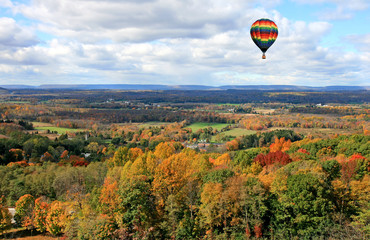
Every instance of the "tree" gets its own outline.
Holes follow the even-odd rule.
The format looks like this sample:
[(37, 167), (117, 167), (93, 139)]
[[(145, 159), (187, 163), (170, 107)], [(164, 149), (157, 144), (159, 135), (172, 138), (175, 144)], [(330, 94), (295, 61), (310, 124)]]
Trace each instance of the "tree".
[(262, 183), (257, 180), (256, 178), (248, 177), (244, 182), (242, 187), (240, 199), (240, 203), (242, 211), (242, 218), (243, 226), (245, 226), (245, 230), (251, 234), (249, 228), (252, 227), (254, 228), (254, 231), (257, 238), (262, 236), (262, 226), (264, 222), (265, 217), (268, 212), (268, 208), (266, 204), (267, 198), (267, 192)]
[(116, 152), (115, 152), (113, 157), (111, 161), (110, 162), (112, 166), (124, 166), (127, 161), (129, 160), (128, 155), (128, 151), (130, 150), (126, 147), (119, 147)]
[(304, 174), (300, 173), (298, 174), (289, 176), (287, 179), (287, 183), (286, 190), (284, 190), (279, 194), (278, 205), (275, 211), (274, 221), (273, 222), (275, 231), (285, 237), (291, 238), (295, 236), (302, 238), (313, 238), (323, 236), (330, 230), (329, 228), (333, 223), (331, 216), (334, 206), (330, 199), (332, 198), (330, 191), (327, 186), (311, 173)]
[(60, 159), (64, 159), (62, 160), (67, 159), (68, 159), (68, 154), (70, 153), (66, 150), (64, 150), (61, 155), (60, 158)]
[(46, 217), (46, 227), (47, 231), (55, 236), (60, 234), (63, 233), (66, 225), (67, 217), (62, 203), (61, 202), (56, 200), (51, 203), (50, 206), (49, 210)]
[(128, 152), (129, 161), (130, 159), (133, 163), (139, 156), (143, 155), (143, 151), (139, 148), (130, 148)]
[(213, 164), (216, 166), (227, 165), (231, 162), (231, 159), (229, 154), (228, 153), (224, 153), (224, 154), (220, 156), (215, 160)]
[(223, 210), (221, 200), (223, 191), (223, 187), (221, 183), (217, 183), (209, 182), (204, 185), (203, 190), (201, 194), (201, 203), (200, 210), (203, 226), (208, 230), (212, 231), (218, 227), (222, 226), (222, 222)]
[(42, 197), (35, 199), (34, 213), (33, 224), (37, 231), (41, 232), (45, 232), (46, 230), (46, 219), (49, 208), (49, 204), (46, 202), (44, 202)]
[(137, 239), (142, 239), (150, 233), (152, 229), (156, 224), (155, 220), (157, 215), (155, 208), (155, 198), (151, 190), (150, 180), (146, 176), (143, 175), (139, 176), (134, 176), (131, 178), (120, 183), (120, 187), (118, 192), (120, 197), (120, 200), (116, 208), (119, 208), (120, 213), (118, 222), (120, 228), (126, 229), (127, 232)]
[(233, 140), (226, 143), (226, 147), (228, 151), (235, 151), (239, 149), (239, 141), (236, 139)]
[(27, 228), (33, 228), (33, 216), (34, 202), (34, 198), (31, 194), (26, 194), (19, 198), (19, 199), (16, 203), (15, 211), (15, 215), (14, 218), (17, 224)]
[(156, 147), (154, 153), (155, 156), (162, 161), (167, 158), (174, 154), (176, 150), (175, 150), (174, 146), (170, 143), (166, 142), (161, 142), (163, 143), (159, 143)]
[(280, 151), (284, 152), (288, 150), (290, 150), (289, 149), (291, 145), (291, 141), (289, 138), (286, 142), (285, 137), (280, 138), (280, 139), (276, 137), (275, 140), (275, 142), (270, 145), (270, 152), (275, 152)]
[(121, 201), (118, 192), (118, 185), (117, 181), (109, 177), (107, 177), (104, 182), (99, 200), (103, 213), (114, 215), (115, 212), (120, 211), (117, 207)]
[(339, 177), (340, 175), (340, 171), (342, 167), (341, 166), (338, 162), (339, 161), (333, 160), (323, 161), (322, 166), (323, 170), (328, 174), (328, 180), (331, 181)]
[(279, 163), (277, 164), (285, 165), (291, 162), (293, 162), (288, 154), (281, 151), (277, 151), (275, 152), (271, 152), (265, 155), (261, 153), (262, 154), (257, 155), (257, 157), (253, 160), (256, 162), (260, 163), (262, 167), (263, 166), (267, 166)]
[(54, 161), (54, 157), (48, 152), (46, 152), (41, 156), (40, 161), (43, 162), (49, 162)]
[(0, 199), (0, 234), (4, 233), (3, 232), (11, 227), (11, 219), (12, 217), (7, 207), (5, 206), (4, 205), (4, 196), (1, 196)]

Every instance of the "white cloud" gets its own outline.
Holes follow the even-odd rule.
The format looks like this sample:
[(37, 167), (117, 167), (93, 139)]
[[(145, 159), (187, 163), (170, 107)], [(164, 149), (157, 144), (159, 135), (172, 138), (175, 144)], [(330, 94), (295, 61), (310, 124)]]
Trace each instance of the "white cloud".
[(29, 30), (25, 28), (23, 28), (16, 23), (14, 19), (5, 17), (1, 18), (0, 19), (0, 48), (3, 47), (25, 47), (37, 44), (39, 42), (35, 35)]
[(370, 53), (370, 33), (366, 33), (368, 34), (358, 35), (353, 35), (347, 36), (346, 40), (352, 43), (357, 48), (360, 53), (363, 52), (365, 52)]
[[(320, 40), (331, 31), (332, 25), (326, 21), (316, 22), (291, 21), (275, 11), (267, 11), (262, 8), (252, 8), (251, 4), (259, 1), (232, 0), (227, 2), (219, 0), (191, 1), (159, 0), (126, 1), (68, 0), (33, 0), (30, 5), (19, 5), (11, 6), (15, 14), (20, 14), (34, 20), (32, 28), (52, 35), (52, 39), (37, 45), (37, 39), (31, 30), (18, 24), (12, 18), (1, 18), (0, 23), (8, 28), (0, 28), (0, 59), (0, 84), (6, 84), (10, 75), (16, 81), (28, 80), (30, 84), (63, 83), (135, 83), (224, 85), (231, 84), (279, 84), (320, 85), (351, 84), (353, 80), (358, 84), (366, 84), (370, 66), (369, 62), (370, 54), (363, 52), (356, 54), (320, 47)], [(266, 60), (261, 59), (262, 54), (250, 38), (249, 28), (253, 21), (262, 17), (268, 17), (274, 20), (280, 29), (278, 39), (268, 51)], [(365, 46), (370, 40), (368, 36), (359, 41), (355, 35), (347, 39)], [(361, 51), (369, 48), (362, 46)]]
[(164, 38), (202, 38), (207, 37), (219, 32), (240, 27), (239, 24), (246, 19), (251, 18), (249, 11), (249, 3), (254, 1), (231, 0), (226, 2), (221, 0), (206, 0), (202, 1), (186, 0), (179, 1), (167, 0), (123, 1), (107, 0), (103, 2), (99, 0), (65, 0), (61, 1), (49, 0), (36, 0), (31, 2), (31, 5), (18, 5), (13, 8), (14, 12), (22, 14), (28, 18), (40, 21), (40, 28), (55, 35), (76, 39), (86, 42), (92, 42), (108, 39), (118, 42), (124, 42), (147, 41)]

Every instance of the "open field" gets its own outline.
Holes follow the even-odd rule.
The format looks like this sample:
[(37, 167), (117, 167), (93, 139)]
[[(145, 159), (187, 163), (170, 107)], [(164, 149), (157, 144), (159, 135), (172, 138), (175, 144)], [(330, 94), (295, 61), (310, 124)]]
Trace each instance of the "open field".
[(235, 128), (233, 129), (232, 129), (228, 131), (222, 132), (226, 135), (228, 135), (232, 136), (237, 137), (245, 135), (255, 134), (257, 131), (245, 129), (239, 128)]
[(139, 124), (139, 128), (145, 128), (154, 127), (158, 127), (170, 124), (172, 123), (166, 122), (147, 122), (145, 123), (141, 123)]
[(40, 131), (45, 131), (45, 133), (48, 129), (51, 132), (55, 131), (59, 134), (64, 134), (68, 132), (75, 132), (86, 131), (86, 129), (77, 129), (71, 128), (57, 127), (49, 123), (37, 122), (32, 122), (33, 126), (34, 126), (35, 130)]
[(269, 109), (257, 108), (253, 110), (257, 113), (264, 114), (273, 114), (275, 111), (275, 109)]
[[(239, 137), (245, 135), (255, 134), (257, 131), (245, 129), (239, 128), (235, 128), (218, 134), (219, 135), (228, 136), (232, 136), (234, 138)], [(217, 142), (216, 140), (217, 138), (217, 134), (216, 136), (212, 136), (211, 142)]]
[(357, 131), (352, 130), (354, 129), (342, 129), (322, 128), (288, 128), (272, 127), (274, 128), (270, 128), (266, 131), (271, 131), (280, 129), (289, 130), (293, 130), (293, 131), (298, 133), (304, 135), (304, 136), (311, 135), (315, 137), (328, 137), (337, 134), (341, 135), (342, 134), (360, 134), (363, 132), (359, 130)]
[(186, 127), (192, 129), (193, 132), (195, 132), (201, 129), (208, 128), (206, 127), (211, 127), (220, 131), (223, 128), (229, 125), (230, 124), (218, 123), (213, 123), (197, 122), (199, 123), (194, 123)]
[(50, 132), (56, 131), (57, 132), (59, 133), (57, 134), (64, 134), (68, 132), (76, 132), (85, 131), (85, 129), (74, 129), (70, 128), (54, 127), (37, 127), (34, 129), (41, 131), (45, 131), (50, 130)]
[(41, 127), (53, 127), (55, 126), (50, 123), (38, 122), (32, 122), (32, 123), (34, 127), (34, 128)]

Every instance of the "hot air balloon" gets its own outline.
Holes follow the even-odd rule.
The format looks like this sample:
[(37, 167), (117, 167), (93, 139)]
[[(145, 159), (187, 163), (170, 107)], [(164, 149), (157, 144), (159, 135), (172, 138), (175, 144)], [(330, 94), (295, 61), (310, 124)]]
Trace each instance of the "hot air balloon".
[(250, 32), (251, 36), (251, 37), (254, 42), (261, 50), (263, 52), (262, 59), (266, 59), (265, 53), (270, 46), (274, 43), (278, 35), (278, 29), (276, 24), (272, 21), (268, 19), (259, 19), (252, 24)]

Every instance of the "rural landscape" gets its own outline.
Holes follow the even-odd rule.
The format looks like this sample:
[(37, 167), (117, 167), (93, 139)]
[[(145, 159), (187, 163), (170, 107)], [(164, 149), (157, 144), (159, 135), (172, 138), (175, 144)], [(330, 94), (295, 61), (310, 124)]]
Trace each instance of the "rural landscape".
[(370, 80), (370, 0), (110, 0), (0, 0), (0, 239), (27, 240), (364, 240), (370, 239)]
[(213, 90), (105, 90), (42, 89), (3, 89), (0, 98), (0, 238), (9, 239), (241, 239), (368, 239), (370, 235), (369, 223), (370, 199), (370, 150), (369, 93), (366, 89), (331, 91), (325, 90), (251, 90), (245, 89)]

